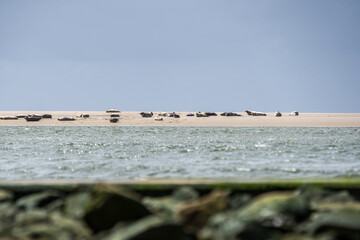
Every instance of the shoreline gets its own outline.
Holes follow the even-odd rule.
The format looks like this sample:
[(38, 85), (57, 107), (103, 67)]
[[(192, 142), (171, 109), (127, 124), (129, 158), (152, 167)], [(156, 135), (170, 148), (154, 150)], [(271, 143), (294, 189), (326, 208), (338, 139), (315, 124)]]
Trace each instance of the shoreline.
[[(15, 120), (0, 120), (0, 126), (165, 126), (222, 127), (312, 127), (360, 127), (360, 113), (300, 113), (299, 116), (289, 116), (289, 113), (282, 113), (282, 117), (275, 117), (273, 113), (266, 112), (267, 116), (249, 116), (244, 112), (238, 112), (242, 116), (220, 116), (221, 112), (216, 112), (218, 116), (202, 117), (190, 117), (186, 116), (189, 112), (177, 112), (181, 118), (163, 117), (163, 121), (154, 121), (159, 112), (154, 112), (153, 116), (149, 118), (145, 118), (141, 117), (140, 112), (119, 112), (120, 117), (118, 123), (110, 123), (110, 114), (103, 111), (0, 111), (0, 117), (9, 116), (16, 116), (20, 114), (28, 115), (29, 114), (51, 114), (53, 119), (42, 119), (37, 122), (28, 122), (22, 118)], [(57, 121), (61, 117), (74, 117), (76, 121)], [(81, 118), (80, 115), (85, 113), (91, 116), (88, 118)]]

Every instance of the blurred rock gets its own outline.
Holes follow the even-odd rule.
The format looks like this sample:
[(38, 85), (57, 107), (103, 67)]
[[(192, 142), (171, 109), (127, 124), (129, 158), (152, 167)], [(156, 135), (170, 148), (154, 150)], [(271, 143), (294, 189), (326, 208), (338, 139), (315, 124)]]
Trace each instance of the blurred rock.
[[(301, 196), (294, 194), (291, 192), (272, 192), (268, 193), (265, 193), (253, 199), (253, 201), (236, 211), (228, 211), (214, 216), (209, 220), (207, 225), (198, 233), (199, 239), (209, 240), (232, 239), (266, 239), (268, 238), (277, 231), (289, 231), (295, 227), (299, 220), (304, 219), (309, 213), (309, 207), (307, 201)], [(279, 229), (275, 231), (269, 231), (272, 229)]]
[(190, 187), (182, 187), (173, 192), (174, 193), (170, 196), (176, 201), (180, 201), (178, 202), (194, 200), (198, 198), (199, 197), (199, 193), (192, 188)]
[(6, 190), (0, 189), (0, 202), (9, 201), (13, 200), (13, 193), (11, 192)]
[(29, 211), (18, 214), (12, 228), (11, 235), (12, 237), (20, 239), (48, 239), (61, 240), (82, 239), (86, 239), (90, 238), (91, 234), (91, 230), (87, 228), (85, 224), (82, 223), (82, 221), (77, 221), (73, 219), (65, 217), (58, 213), (49, 213), (43, 210), (29, 210)]
[(124, 227), (114, 227), (107, 236), (96, 239), (111, 240), (165, 240), (190, 240), (191, 238), (182, 231), (181, 225), (175, 223), (170, 221), (166, 221), (156, 216), (148, 216), (128, 226)]
[(172, 195), (168, 196), (155, 198), (151, 197), (145, 197), (143, 200), (143, 204), (154, 213), (164, 218), (166, 218), (174, 220), (175, 218), (175, 214), (177, 210), (181, 205), (184, 202), (194, 200), (198, 198), (199, 196), (198, 192), (197, 192), (193, 189), (189, 187), (183, 187), (174, 191)]
[(237, 194), (233, 196), (229, 199), (229, 208), (235, 210), (240, 208), (249, 203), (252, 199), (251, 195), (247, 194)]
[(305, 224), (302, 228), (305, 232), (315, 236), (328, 232), (335, 236), (335, 239), (354, 240), (360, 240), (360, 210), (356, 209), (348, 208), (344, 208), (342, 209), (338, 209), (330, 212), (314, 213), (311, 218), (309, 222)]
[(208, 195), (207, 195), (197, 200), (189, 201), (182, 203), (179, 207), (176, 212), (176, 217), (184, 226), (188, 232), (194, 232), (204, 226), (209, 218), (213, 215), (222, 211), (226, 209), (228, 205), (228, 194), (223, 191), (219, 190), (215, 190)]
[(112, 228), (118, 221), (134, 221), (150, 214), (146, 207), (140, 203), (141, 198), (139, 195), (124, 189), (109, 185), (102, 184), (94, 187), (93, 191), (82, 192), (69, 196), (66, 201), (65, 211), (67, 215), (77, 218), (80, 218), (84, 220), (94, 232), (98, 232)]
[(16, 206), (20, 208), (21, 209), (27, 210), (31, 210), (35, 208), (40, 208), (45, 207), (55, 201), (63, 198), (62, 194), (58, 192), (49, 190), (51, 191), (47, 191), (33, 194), (25, 196), (21, 198), (16, 201)]
[(291, 192), (287, 192), (275, 192), (265, 193), (257, 197), (249, 204), (237, 212), (237, 217), (241, 219), (257, 221), (261, 223), (265, 226), (272, 227), (287, 229), (292, 228), (297, 222), (302, 220), (309, 215), (310, 211), (308, 203), (306, 199), (300, 195), (295, 194)]
[(209, 220), (206, 226), (197, 233), (198, 239), (203, 240), (235, 240), (239, 239), (254, 240), (263, 240), (268, 239), (270, 235), (269, 231), (258, 223), (254, 221), (244, 221), (236, 218), (232, 211), (227, 213), (221, 213), (214, 216)]

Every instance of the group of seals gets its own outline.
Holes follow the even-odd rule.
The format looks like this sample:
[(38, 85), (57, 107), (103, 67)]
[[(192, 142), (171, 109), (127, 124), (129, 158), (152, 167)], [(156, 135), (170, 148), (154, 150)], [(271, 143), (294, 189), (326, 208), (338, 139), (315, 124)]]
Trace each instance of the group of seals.
[(159, 113), (158, 116), (169, 117), (180, 118), (180, 115), (175, 113), (176, 112), (170, 112), (166, 113)]
[(20, 118), (22, 118), (26, 120), (27, 121), (39, 121), (44, 118), (44, 119), (46, 118), (51, 119), (52, 117), (52, 115), (50, 114), (45, 114), (41, 115), (37, 114), (31, 114), (27, 115), (21, 114), (16, 115), (18, 116), (6, 116), (0, 117), (1, 120), (16, 120)]
[[(20, 118), (24, 118), (25, 120), (30, 122), (39, 121), (43, 118), (51, 119), (53, 115), (49, 114), (45, 114), (41, 115), (37, 114), (31, 114), (27, 115), (21, 114), (16, 115), (18, 116), (0, 116), (0, 120), (16, 120)], [(110, 109), (105, 112), (111, 113), (110, 118), (110, 122), (115, 123), (119, 121), (120, 114), (118, 114), (120, 111), (116, 109)], [(167, 117), (180, 118), (180, 115), (173, 112), (169, 112), (167, 113), (159, 113), (155, 120), (156, 121), (161, 121), (163, 120), (162, 116)], [(217, 116), (216, 112), (206, 112), (204, 113), (200, 112), (195, 113), (197, 114), (189, 113), (185, 116), (191, 117), (194, 116), (198, 117), (202, 117)], [(246, 110), (245, 112), (250, 116), (267, 116), (267, 113), (261, 112)], [(154, 116), (153, 112), (141, 112), (140, 115), (144, 118), (150, 118)], [(219, 115), (224, 116), (241, 116), (240, 114), (232, 112), (224, 112)], [(75, 117), (60, 117), (57, 121), (75, 121)], [(295, 111), (291, 113), (290, 112), (289, 116), (299, 116), (299, 112)], [(274, 117), (280, 117), (283, 115), (278, 111), (274, 113)], [(89, 114), (81, 114), (80, 117), (85, 118), (90, 118)]]

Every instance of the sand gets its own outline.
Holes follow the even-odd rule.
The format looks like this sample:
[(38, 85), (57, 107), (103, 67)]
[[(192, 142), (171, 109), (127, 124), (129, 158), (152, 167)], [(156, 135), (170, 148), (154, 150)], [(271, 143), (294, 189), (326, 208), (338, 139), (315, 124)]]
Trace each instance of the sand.
[[(52, 114), (53, 119), (42, 119), (37, 122), (28, 122), (24, 119), (12, 120), (0, 120), (0, 126), (285, 126), (289, 126), (329, 127), (360, 127), (360, 113), (300, 113), (299, 116), (289, 116), (289, 113), (282, 113), (282, 117), (275, 117), (273, 113), (267, 113), (267, 116), (249, 116), (243, 112), (239, 113), (243, 116), (237, 117), (227, 117), (218, 115), (205, 118), (191, 117), (185, 116), (190, 112), (178, 112), (181, 118), (163, 117), (163, 121), (155, 121), (154, 119), (158, 112), (154, 112), (153, 118), (142, 118), (139, 112), (120, 112), (119, 123), (109, 123), (110, 114), (103, 111), (0, 111), (0, 117), (5, 116), (15, 116), (19, 114)], [(64, 116), (75, 117), (76, 121), (66, 122), (58, 121), (57, 119)], [(86, 119), (78, 116), (87, 112), (91, 117)]]

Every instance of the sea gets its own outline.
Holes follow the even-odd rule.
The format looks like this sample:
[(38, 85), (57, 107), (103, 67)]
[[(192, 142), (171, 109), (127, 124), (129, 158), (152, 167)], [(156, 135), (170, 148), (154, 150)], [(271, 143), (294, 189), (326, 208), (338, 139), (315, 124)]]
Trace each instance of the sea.
[(244, 179), (249, 180), (266, 179), (325, 178), (360, 177), (360, 127), (354, 127), (166, 127), (127, 127), (117, 126), (99, 127), (31, 126), (7, 127), (0, 127), (0, 179), (13, 180), (66, 179), (118, 180), (173, 178), (187, 179), (191, 178), (232, 179)]

